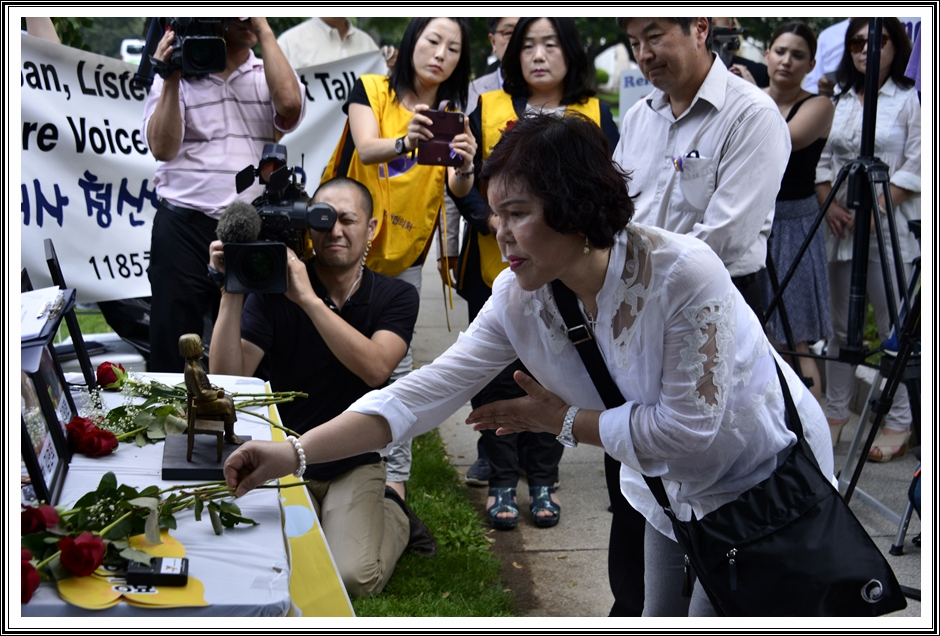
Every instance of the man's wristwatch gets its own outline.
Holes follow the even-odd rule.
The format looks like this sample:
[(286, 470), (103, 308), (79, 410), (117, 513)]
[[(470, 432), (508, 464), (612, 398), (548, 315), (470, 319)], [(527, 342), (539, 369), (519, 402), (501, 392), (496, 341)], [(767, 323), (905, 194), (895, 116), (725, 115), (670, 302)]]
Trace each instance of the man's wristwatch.
[(570, 406), (565, 416), (561, 432), (556, 438), (559, 443), (569, 448), (574, 448), (578, 446), (578, 442), (573, 435), (573, 427), (576, 414), (581, 408), (576, 406)]
[(224, 286), (226, 281), (226, 275), (222, 272), (215, 269), (210, 265), (208, 267), (208, 278), (216, 285), (221, 289), (225, 287)]
[(394, 148), (397, 155), (404, 155), (407, 151), (405, 143), (406, 135), (396, 139)]

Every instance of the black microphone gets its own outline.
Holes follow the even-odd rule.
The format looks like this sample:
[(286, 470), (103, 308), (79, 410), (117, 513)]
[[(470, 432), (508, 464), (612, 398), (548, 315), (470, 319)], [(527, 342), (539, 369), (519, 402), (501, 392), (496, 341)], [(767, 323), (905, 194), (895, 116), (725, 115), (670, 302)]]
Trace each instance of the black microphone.
[(245, 243), (257, 241), (262, 227), (261, 219), (256, 208), (250, 204), (236, 200), (222, 214), (219, 220), (216, 232), (218, 239), (224, 243)]

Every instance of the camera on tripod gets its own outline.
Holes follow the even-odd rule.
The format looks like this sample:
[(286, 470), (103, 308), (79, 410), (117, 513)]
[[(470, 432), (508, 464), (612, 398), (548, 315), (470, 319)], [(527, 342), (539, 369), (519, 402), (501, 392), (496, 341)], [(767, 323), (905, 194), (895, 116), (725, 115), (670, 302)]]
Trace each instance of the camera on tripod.
[[(287, 166), (287, 149), (281, 144), (265, 144), (258, 167), (248, 166), (236, 175), (236, 189), (239, 194), (253, 185), (256, 177), (266, 186), (263, 194), (252, 202), (261, 226), (256, 236), (242, 236), (235, 240), (223, 238), (226, 269), (226, 290), (232, 293), (284, 293), (287, 289), (287, 259), (285, 246), (290, 247), (303, 260), (308, 260), (314, 254), (310, 231), (327, 232), (336, 222), (336, 213), (332, 206), (324, 203), (314, 203), (305, 192), (305, 177), (301, 166), (299, 182), (297, 171)], [(231, 207), (223, 216), (234, 212)]]
[(727, 68), (731, 67), (733, 58), (741, 47), (740, 36), (746, 36), (749, 31), (745, 28), (712, 26), (712, 49), (720, 58)]

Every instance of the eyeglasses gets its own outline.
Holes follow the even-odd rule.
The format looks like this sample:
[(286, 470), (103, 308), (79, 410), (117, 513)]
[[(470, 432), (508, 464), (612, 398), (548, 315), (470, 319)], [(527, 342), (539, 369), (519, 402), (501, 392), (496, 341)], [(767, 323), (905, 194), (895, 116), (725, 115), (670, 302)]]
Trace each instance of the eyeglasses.
[(513, 36), (514, 29), (505, 29), (502, 31), (497, 31), (493, 34), (498, 35), (505, 39), (509, 39)]
[[(868, 38), (858, 37), (853, 37), (848, 42), (849, 50), (853, 53), (859, 53), (864, 50), (868, 42)], [(881, 46), (882, 50), (890, 40), (890, 36), (883, 32)]]

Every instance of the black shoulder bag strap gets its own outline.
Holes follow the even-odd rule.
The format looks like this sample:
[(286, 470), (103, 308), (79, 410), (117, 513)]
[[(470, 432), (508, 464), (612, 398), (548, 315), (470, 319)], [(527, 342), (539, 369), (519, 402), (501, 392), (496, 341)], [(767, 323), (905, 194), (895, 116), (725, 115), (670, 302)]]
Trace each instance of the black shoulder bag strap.
[[(601, 398), (608, 409), (623, 405), (626, 401), (612, 378), (590, 329), (586, 324), (578, 307), (575, 294), (558, 279), (551, 283), (556, 304), (566, 324), (568, 337), (577, 350)], [(804, 435), (800, 419), (781, 369), (777, 363), (777, 371), (786, 406), (786, 421), (788, 428), (796, 434), (799, 441)], [(659, 504), (669, 516), (674, 516), (660, 476), (651, 478), (643, 475), (644, 479)]]

